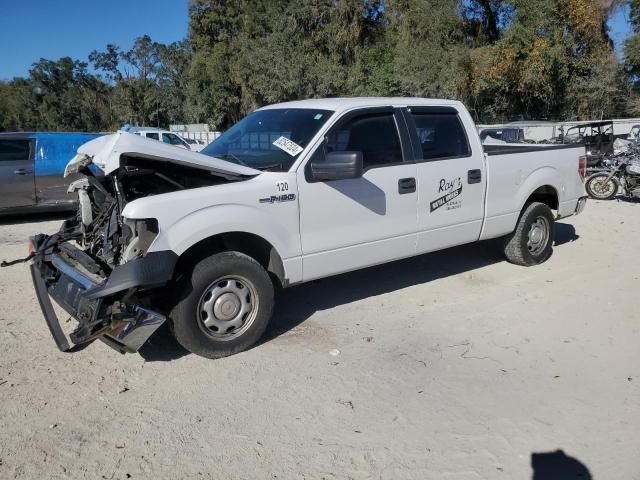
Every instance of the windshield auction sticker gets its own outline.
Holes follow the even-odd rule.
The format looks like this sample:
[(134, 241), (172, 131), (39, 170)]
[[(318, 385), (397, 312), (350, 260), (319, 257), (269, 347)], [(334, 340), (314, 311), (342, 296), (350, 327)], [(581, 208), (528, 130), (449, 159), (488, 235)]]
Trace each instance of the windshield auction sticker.
[(273, 144), (287, 153), (292, 156), (298, 155), (304, 148), (287, 138), (282, 136), (277, 139)]

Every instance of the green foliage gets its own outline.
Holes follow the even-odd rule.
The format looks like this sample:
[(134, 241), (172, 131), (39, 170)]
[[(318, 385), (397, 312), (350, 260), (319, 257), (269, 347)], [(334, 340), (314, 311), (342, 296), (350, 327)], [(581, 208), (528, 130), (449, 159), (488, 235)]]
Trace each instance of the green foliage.
[[(168, 45), (155, 42), (147, 35), (137, 38), (129, 51), (113, 44), (90, 54), (87, 63), (66, 57), (55, 61), (43, 59), (33, 65), (28, 76), (0, 83), (0, 130), (112, 130), (125, 123), (165, 126), (169, 123), (205, 122), (223, 130), (253, 109), (269, 103), (311, 97), (364, 95), (445, 97), (463, 100), (481, 122), (504, 121), (514, 117), (572, 119), (609, 117), (627, 112), (640, 113), (640, 0), (263, 0), (189, 0), (190, 29), (188, 39)], [(605, 23), (613, 8), (623, 3), (629, 5), (634, 36), (625, 43), (624, 63), (615, 57)]]
[(472, 50), (472, 71), (469, 94), (477, 109), (491, 120), (503, 120), (515, 113), (527, 118), (581, 119), (609, 117), (616, 114), (620, 105), (620, 88), (623, 84), (621, 70), (606, 32), (606, 21), (609, 10), (600, 2), (589, 0), (512, 0), (513, 16), (509, 25), (497, 41)]
[(636, 115), (640, 114), (640, 0), (628, 0), (630, 16), (630, 21), (633, 34), (625, 43), (624, 48), (624, 66), (627, 73), (631, 80), (631, 84), (629, 89), (630, 99), (627, 110), (631, 114)]
[(201, 120), (211, 122), (223, 128), (256, 107), (277, 101), (318, 96), (379, 95), (406, 95), (455, 98), (465, 101), (480, 121), (503, 121), (512, 118), (585, 118), (611, 116), (620, 112), (627, 80), (613, 52), (606, 28), (606, 19), (616, 2), (593, 0), (391, 0), (385, 2), (308, 0), (304, 2), (191, 0), (191, 38), (194, 51), (190, 92), (205, 99), (199, 112)]
[(96, 130), (103, 126), (103, 118), (108, 112), (108, 92), (105, 85), (94, 76), (87, 73), (87, 64), (64, 57), (57, 61), (43, 59), (33, 64), (28, 79), (15, 79), (2, 85), (0, 93), (1, 128), (7, 130), (35, 129), (39, 130)]
[(379, 8), (377, 3), (364, 3), (360, 0), (344, 0), (336, 3), (322, 0), (296, 2), (279, 0), (268, 2), (246, 1), (192, 0), (190, 4), (191, 26), (190, 38), (194, 51), (190, 82), (190, 93), (196, 104), (199, 121), (206, 121), (220, 127), (226, 127), (251, 110), (267, 103), (313, 96), (333, 96), (345, 93), (355, 88), (351, 76), (366, 38), (371, 38), (372, 20)]
[(398, 93), (404, 96), (438, 97), (457, 98), (465, 88), (461, 81), (465, 74), (465, 63), (468, 53), (463, 41), (462, 28), (462, 18), (458, 12), (456, 0), (396, 0), (389, 3), (386, 14), (390, 24), (386, 32), (388, 39), (388, 47), (393, 51), (393, 63), (400, 89)]

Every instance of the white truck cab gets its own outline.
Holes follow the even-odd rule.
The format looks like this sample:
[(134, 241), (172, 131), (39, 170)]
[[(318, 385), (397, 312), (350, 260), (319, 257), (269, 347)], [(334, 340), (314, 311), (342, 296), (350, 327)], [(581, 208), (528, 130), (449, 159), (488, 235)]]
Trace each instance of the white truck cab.
[(138, 127), (130, 130), (130, 132), (145, 138), (163, 142), (164, 143), (189, 150), (192, 150), (191, 145), (184, 139), (178, 135), (172, 132), (159, 129)]
[[(61, 350), (71, 348), (50, 308), (50, 296), (79, 321), (70, 343), (78, 345), (99, 338), (120, 351), (135, 351), (162, 322), (169, 321), (177, 341), (190, 351), (213, 359), (251, 347), (267, 328), (273, 309), (274, 284), (283, 287), (474, 241), (502, 237), (507, 260), (525, 266), (542, 263), (550, 256), (556, 219), (579, 213), (585, 205), (583, 182), (586, 165), (584, 145), (483, 145), (469, 113), (460, 102), (417, 98), (337, 98), (297, 101), (268, 106), (251, 113), (199, 153), (178, 150), (125, 133), (103, 137), (83, 145), (66, 170), (86, 174), (75, 187), (81, 199), (81, 214), (66, 222), (58, 235), (34, 237), (33, 279), (48, 325)], [(96, 177), (88, 167), (92, 163), (105, 174)]]

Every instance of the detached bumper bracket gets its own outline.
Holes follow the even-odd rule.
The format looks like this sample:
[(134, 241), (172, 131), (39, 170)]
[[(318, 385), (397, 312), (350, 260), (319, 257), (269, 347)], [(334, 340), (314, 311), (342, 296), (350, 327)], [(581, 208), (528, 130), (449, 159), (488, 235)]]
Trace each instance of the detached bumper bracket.
[(58, 319), (51, 302), (45, 282), (39, 270), (34, 263), (30, 267), (32, 277), (35, 288), (37, 298), (49, 329), (59, 350), (65, 352), (72, 350), (61, 327)]
[(105, 282), (87, 290), (85, 296), (88, 300), (93, 300), (115, 294), (133, 287), (142, 287), (147, 288), (165, 284), (171, 280), (178, 257), (174, 252), (170, 251), (149, 252), (145, 257), (136, 259), (115, 268)]
[(583, 212), (584, 209), (586, 205), (588, 197), (587, 196), (583, 196), (578, 199), (578, 200), (575, 211), (575, 215), (578, 215)]

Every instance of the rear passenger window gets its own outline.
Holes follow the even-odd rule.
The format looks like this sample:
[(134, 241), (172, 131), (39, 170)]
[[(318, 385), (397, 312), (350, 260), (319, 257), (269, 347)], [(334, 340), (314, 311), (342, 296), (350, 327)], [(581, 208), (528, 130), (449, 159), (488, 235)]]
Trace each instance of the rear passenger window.
[(383, 113), (355, 117), (331, 132), (327, 137), (327, 152), (342, 151), (360, 151), (363, 155), (363, 165), (364, 169), (372, 167), (403, 162), (400, 140), (393, 113)]
[(470, 155), (470, 150), (464, 128), (456, 112), (425, 112), (415, 111), (411, 113), (415, 124), (417, 136), (422, 150), (422, 158), (426, 160), (432, 159), (454, 157), (462, 157)]
[(12, 161), (29, 160), (29, 150), (30, 140), (25, 140), (16, 139), (14, 140), (0, 140), (0, 161)]
[(155, 140), (159, 140), (159, 134), (157, 133), (147, 133), (146, 136), (146, 138), (154, 139)]

